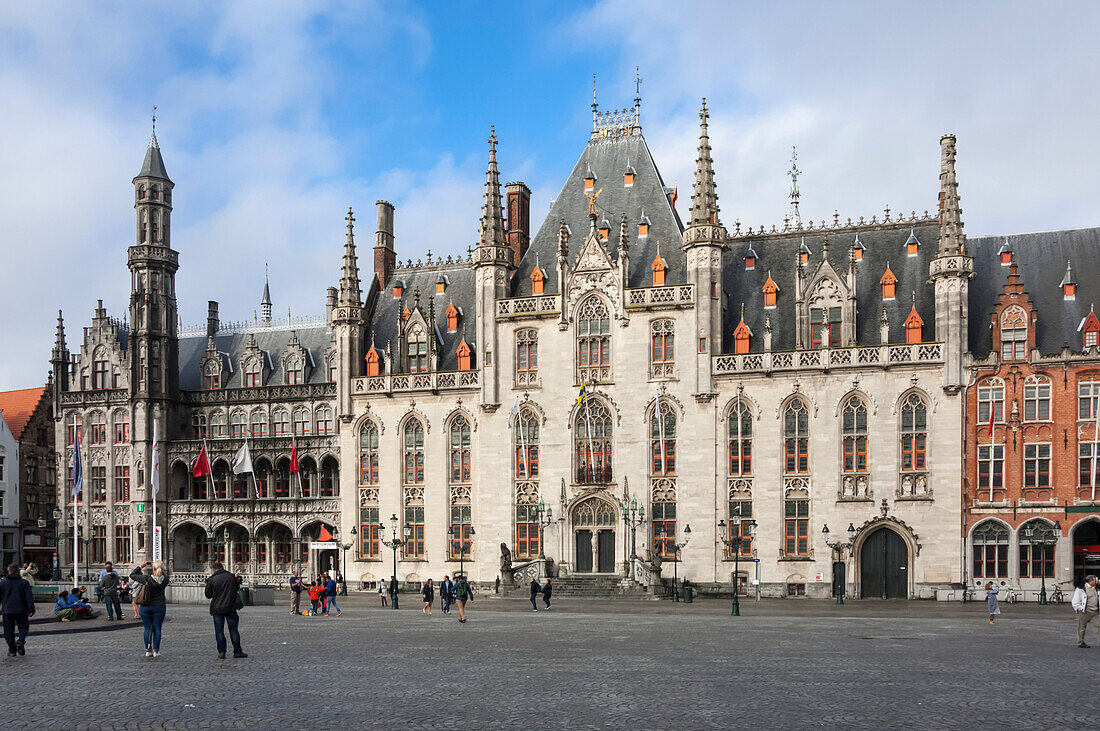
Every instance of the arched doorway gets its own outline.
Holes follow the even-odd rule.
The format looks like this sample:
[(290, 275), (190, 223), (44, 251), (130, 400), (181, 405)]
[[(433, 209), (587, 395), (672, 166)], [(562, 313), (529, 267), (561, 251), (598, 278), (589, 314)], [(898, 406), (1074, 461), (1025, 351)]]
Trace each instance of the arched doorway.
[(904, 540), (897, 532), (885, 527), (880, 527), (869, 535), (863, 542), (860, 552), (860, 585), (862, 598), (908, 599), (908, 575), (909, 553)]
[(169, 565), (170, 571), (187, 572), (203, 572), (208, 569), (209, 557), (209, 544), (205, 530), (194, 523), (184, 523), (176, 528), (170, 536), (171, 558)]
[(1073, 531), (1073, 554), (1074, 558), (1073, 573), (1074, 586), (1080, 587), (1084, 585), (1084, 576), (1090, 574), (1100, 575), (1100, 522), (1093, 520), (1087, 520), (1076, 525)]
[(575, 553), (574, 572), (579, 573), (615, 573), (615, 542), (616, 511), (610, 504), (597, 498), (590, 498), (576, 505), (572, 512), (572, 521), (575, 538)]

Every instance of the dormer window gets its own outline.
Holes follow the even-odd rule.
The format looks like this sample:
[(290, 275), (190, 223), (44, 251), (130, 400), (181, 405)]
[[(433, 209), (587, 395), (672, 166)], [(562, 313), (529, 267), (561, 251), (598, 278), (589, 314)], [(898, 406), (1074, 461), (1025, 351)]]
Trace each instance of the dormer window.
[(607, 219), (603, 219), (600, 224), (598, 230), (599, 236), (602, 240), (606, 242), (608, 240), (610, 232), (610, 225)]
[(304, 370), (302, 360), (297, 357), (293, 357), (287, 360), (285, 376), (285, 383), (288, 385), (295, 385), (303, 383)]
[(471, 370), (471, 350), (464, 338), (459, 344), (455, 354), (457, 354), (458, 370), (462, 371)]
[(408, 372), (414, 373), (427, 372), (428, 368), (428, 352), (426, 336), (421, 327), (417, 325), (408, 333)]
[(904, 323), (906, 335), (906, 342), (910, 344), (914, 344), (922, 342), (922, 335), (923, 319), (921, 318), (914, 305)]
[(641, 219), (638, 225), (638, 234), (639, 238), (646, 237), (648, 236), (650, 221), (643, 212)]
[(206, 390), (217, 390), (220, 386), (220, 374), (221, 369), (218, 363), (213, 361), (209, 361), (204, 368), (203, 387)]
[(1082, 344), (1084, 348), (1091, 348), (1100, 346), (1100, 319), (1090, 307), (1090, 312), (1082, 321), (1078, 328), (1082, 333)]
[(402, 313), (402, 322), (407, 322), (411, 314), (409, 309), (405, 306)]
[(365, 358), (366, 364), (366, 376), (376, 376), (380, 375), (380, 359), (378, 351), (372, 345)]
[(880, 281), (882, 289), (882, 300), (891, 300), (895, 299), (895, 294), (897, 278), (892, 271), (888, 262), (887, 268)]
[(544, 290), (544, 284), (545, 276), (540, 267), (536, 266), (531, 272), (530, 277), (532, 284), (532, 294), (537, 295), (543, 294)]
[(457, 332), (459, 311), (453, 304), (450, 304), (445, 312), (447, 331), (450, 332)]
[(745, 270), (750, 271), (754, 270), (756, 266), (757, 255), (751, 245), (744, 259)]
[(864, 253), (864, 247), (859, 238), (858, 233), (852, 247), (852, 257), (853, 261), (858, 261), (862, 260)]
[(633, 186), (635, 178), (635, 172), (634, 168), (628, 165), (628, 166), (624, 174), (623, 182), (625, 187), (629, 188)]
[(1067, 260), (1067, 268), (1061, 284), (1064, 300), (1069, 301), (1075, 300), (1076, 290), (1077, 283), (1072, 271), (1071, 263)]
[(908, 257), (917, 256), (919, 243), (916, 237), (913, 229), (912, 228), (910, 234), (906, 242), (906, 252)]
[(769, 273), (768, 278), (762, 288), (764, 299), (764, 305), (765, 309), (772, 309), (776, 307), (778, 286), (774, 281)]
[(665, 260), (660, 256), (659, 251), (651, 265), (652, 275), (652, 282), (653, 286), (663, 286), (665, 283), (665, 274), (667, 267)]
[(244, 372), (244, 383), (245, 387), (257, 387), (261, 385), (261, 376), (262, 368), (259, 360), (252, 360), (246, 364)]
[(1001, 356), (1003, 361), (1016, 360), (1024, 360), (1027, 355), (1028, 325), (1026, 312), (1022, 307), (1013, 306), (1006, 309), (1001, 315)]
[(810, 253), (810, 249), (806, 245), (803, 239), (801, 244), (799, 250), (798, 260), (800, 265), (804, 266), (808, 264)]
[(590, 193), (595, 190), (596, 177), (589, 166), (584, 181), (584, 189), (586, 193)]
[(1012, 264), (1013, 254), (1008, 242), (1007, 237), (999, 250), (998, 255), (1001, 266), (1009, 266)]
[(393, 287), (393, 298), (397, 299), (401, 298), (403, 293), (403, 285), (400, 283), (396, 283)]
[(447, 283), (445, 279), (441, 278), (436, 281), (436, 294), (445, 294), (446, 290)]
[(752, 334), (745, 322), (742, 315), (742, 318), (734, 332), (734, 354), (740, 354), (748, 353)]

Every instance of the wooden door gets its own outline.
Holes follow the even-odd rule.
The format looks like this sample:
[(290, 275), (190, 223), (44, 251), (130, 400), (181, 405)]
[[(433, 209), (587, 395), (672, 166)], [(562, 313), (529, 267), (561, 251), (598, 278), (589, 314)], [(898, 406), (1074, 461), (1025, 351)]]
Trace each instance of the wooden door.
[(576, 556), (575, 571), (578, 573), (589, 573), (593, 571), (592, 532), (586, 529), (576, 531), (575, 535), (576, 545)]
[(615, 531), (610, 529), (606, 529), (598, 531), (598, 571), (602, 573), (614, 573), (615, 569)]
[(860, 555), (861, 598), (908, 599), (908, 550), (901, 536), (887, 528), (880, 528), (869, 536), (863, 544)]

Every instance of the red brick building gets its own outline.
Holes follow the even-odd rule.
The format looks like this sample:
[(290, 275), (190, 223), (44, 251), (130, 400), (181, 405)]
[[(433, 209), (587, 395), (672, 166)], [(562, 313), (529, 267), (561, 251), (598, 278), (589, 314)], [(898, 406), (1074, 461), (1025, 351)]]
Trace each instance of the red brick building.
[[(1020, 234), (1002, 239), (974, 239), (975, 275), (970, 306), (971, 379), (967, 387), (964, 497), (965, 581), (974, 589), (990, 581), (1024, 590), (1024, 599), (1033, 599), (1045, 579), (1049, 592), (1057, 582), (1067, 591), (1087, 573), (1100, 574), (1100, 465), (1100, 434), (1097, 430), (1100, 399), (1100, 323), (1090, 304), (1100, 277), (1097, 263), (1100, 235), (1096, 229)], [(1042, 546), (1044, 531), (1054, 541)]]

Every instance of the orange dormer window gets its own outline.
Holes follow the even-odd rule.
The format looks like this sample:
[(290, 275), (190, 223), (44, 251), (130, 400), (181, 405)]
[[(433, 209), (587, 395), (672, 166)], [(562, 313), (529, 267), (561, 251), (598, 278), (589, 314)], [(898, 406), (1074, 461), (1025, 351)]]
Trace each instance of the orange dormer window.
[(808, 259), (809, 255), (807, 251), (802, 251), (799, 255), (799, 260), (801, 265), (805, 265), (808, 264)]
[(1076, 292), (1076, 283), (1064, 283), (1063, 286), (1063, 294), (1065, 300), (1074, 300)]
[(366, 376), (378, 376), (380, 373), (380, 360), (378, 352), (376, 350), (372, 345), (365, 358), (366, 364)]
[(751, 336), (751, 332), (742, 317), (742, 319), (734, 332), (734, 354), (743, 354), (749, 352), (749, 348)]
[(539, 267), (535, 267), (531, 273), (530, 278), (532, 282), (532, 294), (539, 295), (543, 294), (544, 281), (545, 277), (542, 271)]
[(897, 279), (888, 265), (887, 269), (880, 281), (882, 288), (882, 298), (885, 300), (893, 300), (895, 297), (895, 292)]
[(403, 291), (403, 289), (401, 285), (394, 285), (393, 294), (394, 298), (401, 298)]
[(458, 369), (464, 371), (471, 369), (471, 351), (464, 338), (458, 346), (456, 351), (458, 363)]
[(762, 288), (762, 290), (764, 297), (764, 306), (769, 309), (776, 307), (777, 293), (779, 288), (770, 275)]
[(853, 249), (853, 258), (855, 261), (859, 261), (863, 258), (864, 250), (862, 247), (857, 247)]
[(1100, 320), (1095, 313), (1090, 311), (1089, 315), (1085, 319), (1081, 327), (1082, 333), (1082, 343), (1084, 348), (1091, 348), (1100, 346)]
[(653, 286), (663, 286), (665, 282), (666, 263), (658, 253), (651, 265)]
[(624, 187), (633, 187), (635, 174), (631, 172), (624, 173)]
[(756, 257), (753, 255), (749, 255), (745, 257), (745, 270), (754, 270), (756, 262)]
[(918, 343), (922, 342), (922, 331), (923, 321), (916, 309), (914, 304), (904, 324), (906, 335), (906, 342), (910, 344)]
[(407, 307), (405, 307), (402, 314), (402, 320), (403, 322), (407, 322), (409, 318), (411, 313)]
[(607, 242), (608, 236), (609, 238), (610, 229), (606, 222), (601, 224), (598, 230), (600, 238)]
[(444, 281), (438, 281), (436, 284), (436, 294), (445, 294), (446, 285)]
[(587, 193), (593, 191), (595, 184), (595, 178), (591, 177), (586, 177), (584, 180), (584, 189)]
[(453, 304), (450, 304), (445, 312), (448, 333), (457, 331), (458, 310)]
[(1011, 265), (1012, 261), (1012, 252), (1009, 250), (1002, 250), (1000, 253), (1000, 262), (1002, 266), (1007, 266)]
[(638, 224), (638, 236), (643, 237), (648, 236), (648, 230), (649, 226), (648, 222), (643, 222)]

